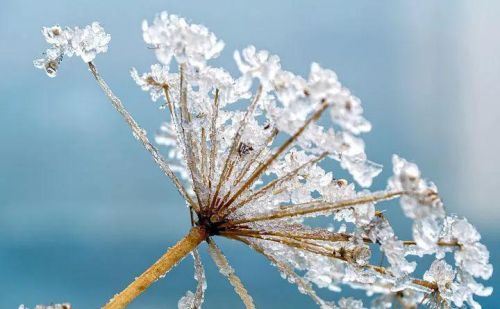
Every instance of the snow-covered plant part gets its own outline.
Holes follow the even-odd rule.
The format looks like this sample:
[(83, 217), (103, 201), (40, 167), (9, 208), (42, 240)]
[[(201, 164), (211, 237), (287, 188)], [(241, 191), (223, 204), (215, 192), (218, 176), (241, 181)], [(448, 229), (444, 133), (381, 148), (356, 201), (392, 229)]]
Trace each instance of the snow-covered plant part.
[[(195, 292), (189, 291), (178, 301), (178, 308), (201, 308), (207, 285), (198, 247), (203, 241), (208, 244), (210, 256), (242, 300), (246, 308), (256, 308), (253, 299), (216, 243), (217, 237), (226, 237), (246, 245), (270, 261), (285, 278), (322, 308), (365, 308), (362, 301), (334, 296), (338, 301), (323, 300), (316, 292), (315, 288), (325, 288), (338, 293), (344, 285), (365, 290), (373, 296), (372, 308), (389, 308), (396, 305), (415, 308), (422, 304), (445, 307), (470, 305), (479, 308), (473, 296), (489, 296), (492, 291), (475, 280), (491, 278), (492, 272), (488, 250), (480, 241), (480, 233), (465, 219), (446, 214), (436, 186), (423, 178), (417, 166), (397, 156), (393, 156), (393, 174), (385, 190), (375, 191), (368, 189), (382, 167), (368, 159), (361, 135), (371, 130), (371, 124), (365, 119), (360, 100), (341, 84), (334, 72), (313, 62), (308, 76), (304, 78), (282, 68), (279, 57), (251, 46), (233, 54), (241, 75), (233, 77), (224, 69), (210, 66), (210, 61), (222, 52), (224, 44), (204, 26), (189, 23), (183, 18), (163, 12), (151, 24), (143, 22), (143, 38), (156, 54), (158, 61), (144, 74), (132, 68), (132, 79), (159, 105), (159, 111), (169, 115), (169, 121), (161, 124), (154, 141), (168, 150), (165, 158), (100, 75), (93, 61), (96, 54), (105, 51), (110, 38), (98, 24), (82, 28), (46, 28), (43, 32), (48, 43), (52, 46), (35, 66), (45, 69), (50, 76), (54, 75), (63, 55), (79, 55), (87, 64), (91, 73), (114, 107), (166, 176), (170, 178), (189, 210), (192, 227), (188, 234), (171, 248), (148, 269), (107, 303), (103, 308), (124, 308), (153, 283), (165, 274), (189, 253), (193, 254), (197, 287)], [(403, 214), (412, 220), (413, 240), (401, 240), (379, 207), (385, 201), (398, 198), (401, 204)], [(319, 165), (324, 161), (335, 162), (352, 175), (352, 180), (337, 179), (334, 172)], [(434, 261), (425, 274), (417, 274), (415, 270), (423, 255), (433, 255)], [(308, 219), (319, 216), (330, 218), (330, 225), (323, 227), (311, 226)], [(378, 250), (385, 258), (387, 266), (378, 265), (371, 255)], [(445, 258), (454, 256), (454, 266), (447, 263)]]
[[(36, 304), (35, 309), (70, 309), (72, 308), (71, 304), (67, 303), (64, 303), (62, 304), (41, 305), (37, 305)], [(21, 305), (17, 308), (20, 309), (30, 309), (24, 305)]]
[(98, 53), (103, 53), (107, 51), (111, 36), (105, 32), (98, 22), (94, 22), (82, 29), (78, 27), (71, 28), (67, 27), (63, 29), (60, 26), (44, 27), (42, 33), (46, 41), (51, 46), (44, 53), (42, 58), (34, 60), (34, 66), (45, 71), (49, 77), (55, 77), (57, 73), (60, 64), (64, 56), (72, 57), (74, 55), (81, 57), (84, 62), (88, 63), (92, 61)]

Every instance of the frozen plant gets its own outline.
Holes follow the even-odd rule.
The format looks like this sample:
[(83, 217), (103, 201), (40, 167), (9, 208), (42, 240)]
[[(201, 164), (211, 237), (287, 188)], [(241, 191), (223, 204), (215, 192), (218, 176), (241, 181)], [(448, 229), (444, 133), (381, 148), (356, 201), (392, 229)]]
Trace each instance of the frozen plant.
[[(51, 78), (58, 70), (63, 56), (80, 56), (103, 91), (131, 129), (134, 137), (147, 149), (159, 167), (172, 181), (189, 209), (192, 227), (189, 233), (127, 287), (111, 299), (103, 308), (123, 308), (191, 252), (194, 259), (197, 290), (187, 292), (178, 302), (179, 308), (201, 308), (207, 286), (198, 247), (203, 241), (208, 244), (210, 256), (241, 298), (246, 308), (255, 308), (253, 299), (216, 243), (216, 237), (224, 237), (243, 243), (269, 260), (287, 280), (323, 308), (365, 308), (361, 301), (343, 297), (337, 302), (321, 299), (314, 288), (325, 288), (337, 292), (345, 285), (364, 290), (373, 295), (372, 308), (388, 308), (394, 305), (415, 308), (420, 304), (436, 307), (468, 306), (479, 308), (472, 296), (488, 296), (493, 291), (475, 280), (491, 278), (492, 272), (488, 250), (480, 241), (480, 235), (466, 219), (446, 214), (436, 186), (423, 178), (417, 166), (397, 156), (393, 157), (393, 174), (385, 190), (369, 191), (373, 178), (381, 172), (381, 166), (368, 160), (361, 134), (370, 131), (371, 125), (364, 117), (360, 100), (339, 82), (334, 72), (313, 63), (308, 77), (304, 78), (283, 69), (278, 56), (251, 46), (233, 54), (242, 76), (233, 77), (224, 69), (210, 66), (209, 62), (222, 51), (224, 44), (204, 26), (189, 23), (183, 18), (163, 12), (150, 23), (143, 22), (143, 38), (156, 54), (159, 63), (151, 65), (151, 72), (140, 73), (134, 68), (130, 74), (142, 90), (149, 92), (153, 101), (159, 102), (160, 111), (169, 113), (169, 121), (162, 124), (155, 141), (169, 150), (165, 159), (100, 75), (93, 60), (97, 53), (106, 52), (110, 37), (97, 22), (84, 28), (44, 28), (43, 33), (50, 46), (43, 58), (35, 61), (35, 66), (45, 70)], [(399, 240), (389, 221), (377, 207), (379, 203), (398, 198), (405, 216), (412, 220), (413, 240)], [(352, 175), (354, 182), (337, 178), (321, 164), (324, 160), (335, 161)], [(310, 227), (304, 219), (320, 216), (333, 218), (328, 228)], [(423, 255), (431, 255), (435, 259), (427, 272), (419, 277), (415, 270)], [(387, 268), (375, 264), (370, 256), (378, 249), (388, 261)], [(454, 266), (447, 263), (454, 255)]]

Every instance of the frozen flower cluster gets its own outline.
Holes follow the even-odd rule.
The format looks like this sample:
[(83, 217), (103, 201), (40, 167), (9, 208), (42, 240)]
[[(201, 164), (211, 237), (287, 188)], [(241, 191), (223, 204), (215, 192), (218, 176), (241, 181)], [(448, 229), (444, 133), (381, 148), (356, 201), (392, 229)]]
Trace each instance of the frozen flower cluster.
[[(63, 304), (42, 305), (37, 305), (36, 304), (35, 309), (70, 309), (72, 308), (70, 304), (68, 303), (65, 303)], [(17, 308), (20, 309), (30, 309), (24, 305), (21, 305)]]
[(49, 77), (55, 77), (60, 64), (64, 56), (72, 57), (74, 55), (81, 57), (83, 61), (88, 63), (94, 59), (98, 53), (102, 53), (107, 51), (111, 36), (103, 31), (104, 29), (96, 21), (82, 29), (78, 27), (71, 28), (67, 27), (63, 29), (59, 26), (47, 27), (43, 28), (42, 33), (46, 41), (50, 46), (44, 53), (43, 58), (37, 59), (34, 62), (35, 67), (44, 70)]
[[(372, 308), (388, 308), (399, 305), (412, 309), (423, 303), (435, 307), (470, 306), (480, 308), (473, 296), (488, 296), (492, 291), (475, 280), (491, 278), (493, 272), (488, 250), (480, 241), (480, 234), (467, 220), (446, 213), (436, 186), (423, 178), (418, 166), (394, 154), (393, 173), (385, 190), (375, 191), (369, 189), (373, 180), (381, 171), (381, 166), (368, 159), (361, 134), (371, 130), (371, 124), (365, 119), (360, 100), (341, 84), (333, 71), (313, 63), (306, 79), (282, 68), (279, 57), (267, 51), (250, 46), (233, 54), (240, 74), (235, 77), (222, 68), (212, 67), (209, 61), (221, 54), (224, 44), (204, 26), (187, 23), (185, 19), (163, 12), (151, 24), (143, 22), (143, 40), (154, 49), (159, 63), (153, 64), (148, 72), (131, 71), (132, 79), (157, 102), (161, 101), (160, 110), (169, 114), (168, 121), (162, 124), (155, 137), (156, 143), (167, 149), (166, 159), (150, 141), (146, 133), (135, 121), (99, 74), (91, 61), (98, 52), (105, 51), (110, 38), (96, 23), (81, 30), (44, 29), (44, 35), (52, 48), (37, 65), (43, 67), (65, 54), (82, 56), (101, 88), (164, 173), (171, 179), (188, 206), (193, 227), (205, 232), (210, 254), (220, 271), (229, 281), (247, 308), (255, 308), (252, 298), (215, 242), (216, 237), (224, 237), (241, 242), (269, 260), (283, 276), (322, 308), (364, 308), (362, 302), (351, 298), (342, 298), (336, 303), (324, 300), (316, 294), (315, 287), (338, 292), (345, 286), (365, 290), (374, 295)], [(403, 214), (412, 221), (412, 239), (401, 240), (379, 206), (383, 201), (399, 198)], [(197, 289), (186, 293), (177, 304), (180, 309), (201, 307), (207, 285), (200, 257), (196, 248), (193, 252)], [(416, 274), (422, 255), (432, 255), (433, 262), (426, 274)], [(353, 179), (341, 179), (329, 168), (334, 164), (346, 170)], [(385, 263), (378, 265), (373, 253), (383, 255)], [(454, 266), (447, 264), (453, 255)], [(315, 220), (319, 216), (328, 220)]]
[(224, 47), (224, 43), (216, 38), (215, 35), (202, 25), (190, 24), (183, 18), (176, 15), (170, 15), (163, 11), (159, 16), (156, 17), (150, 26), (146, 20), (142, 25), (144, 41), (155, 48), (156, 55), (161, 63), (168, 65), (173, 57), (180, 63), (188, 62), (191, 66), (203, 66), (207, 60), (217, 57)]

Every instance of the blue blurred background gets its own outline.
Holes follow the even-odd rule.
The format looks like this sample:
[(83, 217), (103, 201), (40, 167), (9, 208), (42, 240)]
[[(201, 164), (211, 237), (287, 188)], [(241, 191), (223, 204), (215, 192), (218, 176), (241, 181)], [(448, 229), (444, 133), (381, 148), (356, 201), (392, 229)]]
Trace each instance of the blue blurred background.
[[(188, 215), (179, 196), (142, 147), (133, 139), (126, 126), (97, 87), (83, 63), (77, 59), (65, 59), (57, 78), (51, 80), (32, 66), (32, 60), (47, 48), (39, 29), (55, 24), (80, 26), (98, 20), (112, 36), (109, 52), (98, 57), (96, 62), (101, 72), (135, 117), (150, 132), (154, 132), (165, 116), (131, 80), (128, 71), (133, 65), (144, 71), (155, 59), (142, 42), (140, 23), (165, 9), (208, 27), (226, 42), (225, 52), (215, 63), (236, 72), (231, 53), (251, 43), (280, 55), (285, 68), (306, 75), (312, 60), (335, 70), (343, 83), (363, 100), (367, 118), (373, 122), (374, 131), (365, 136), (369, 158), (388, 167), (374, 184), (381, 189), (390, 173), (390, 154), (397, 153), (419, 163), (425, 175), (437, 183), (449, 211), (464, 215), (477, 226), (490, 250), (495, 268), (500, 270), (498, 181), (500, 169), (497, 159), (500, 146), (498, 135), (500, 80), (500, 2), (490, 1), (253, 1), (28, 1), (1, 0), (0, 5), (0, 302), (0, 308), (15, 308), (22, 303), (32, 306), (39, 303), (71, 301), (75, 308), (97, 308), (148, 266), (189, 229)], [(315, 308), (313, 302), (290, 285), (262, 258), (241, 245), (221, 240), (224, 251), (253, 296), (258, 308)], [(133, 304), (130, 308), (177, 308), (177, 301), (187, 289), (193, 289), (192, 263), (185, 261), (163, 280), (159, 281)], [(205, 259), (209, 281), (205, 308), (242, 308), (242, 304), (209, 260)], [(498, 293), (480, 301), (486, 308), (500, 308)], [(408, 221), (399, 219), (396, 228), (409, 238)], [(500, 289), (499, 277), (495, 275), (488, 284)], [(388, 213), (394, 218), (401, 218), (401, 213), (396, 207)], [(322, 293), (327, 299), (339, 299), (335, 293)]]

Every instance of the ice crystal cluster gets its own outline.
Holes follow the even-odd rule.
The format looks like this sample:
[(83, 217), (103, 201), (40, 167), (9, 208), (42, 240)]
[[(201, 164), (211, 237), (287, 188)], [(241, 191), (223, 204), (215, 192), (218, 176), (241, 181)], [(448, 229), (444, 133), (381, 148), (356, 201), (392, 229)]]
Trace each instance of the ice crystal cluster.
[[(71, 305), (68, 303), (63, 303), (65, 304), (61, 304), (43, 305), (37, 305), (36, 304), (35, 309), (71, 309)], [(29, 309), (29, 308), (23, 305), (21, 305), (17, 308), (20, 309)]]
[[(145, 21), (142, 27), (144, 40), (156, 54), (158, 61), (145, 74), (132, 69), (132, 78), (170, 118), (161, 126), (154, 140), (168, 151), (165, 159), (103, 80), (92, 61), (97, 53), (106, 51), (110, 38), (96, 22), (84, 28), (44, 28), (43, 34), (51, 46), (35, 65), (54, 77), (63, 55), (79, 55), (88, 64), (97, 81), (164, 173), (171, 178), (192, 214), (192, 224), (207, 230), (210, 254), (223, 275), (227, 277), (247, 308), (254, 308), (253, 300), (215, 242), (216, 237), (226, 237), (243, 243), (268, 259), (289, 282), (295, 284), (303, 294), (307, 294), (322, 308), (386, 308), (401, 306), (411, 309), (423, 304), (432, 308), (469, 306), (481, 308), (472, 296), (488, 296), (493, 291), (476, 280), (491, 278), (492, 272), (488, 250), (480, 241), (480, 234), (466, 219), (446, 214), (436, 186), (423, 178), (417, 165), (393, 155), (393, 175), (384, 191), (369, 191), (373, 178), (381, 172), (381, 166), (368, 160), (361, 135), (371, 130), (371, 125), (364, 117), (360, 100), (341, 84), (333, 71), (313, 63), (306, 78), (282, 68), (279, 57), (251, 45), (233, 54), (240, 74), (235, 77), (224, 69), (210, 66), (210, 61), (221, 53), (225, 44), (204, 26), (189, 23), (183, 18), (163, 12), (150, 23)], [(412, 221), (412, 240), (400, 240), (389, 221), (378, 207), (381, 202), (399, 198), (403, 214)], [(193, 253), (198, 288), (182, 297), (178, 308), (200, 308), (207, 285), (200, 257), (196, 249)], [(374, 295), (369, 305), (355, 299), (332, 296), (337, 302), (324, 300), (316, 294), (315, 288), (325, 288), (337, 293), (346, 285)], [(310, 218), (319, 216), (331, 218), (330, 224), (322, 228), (309, 226)], [(353, 181), (338, 178), (329, 168), (336, 164), (351, 174)], [(385, 256), (387, 266), (378, 265), (371, 257), (376, 250)], [(419, 276), (416, 272), (417, 263), (429, 269)], [(422, 256), (432, 256), (434, 260), (430, 265), (423, 262)]]

